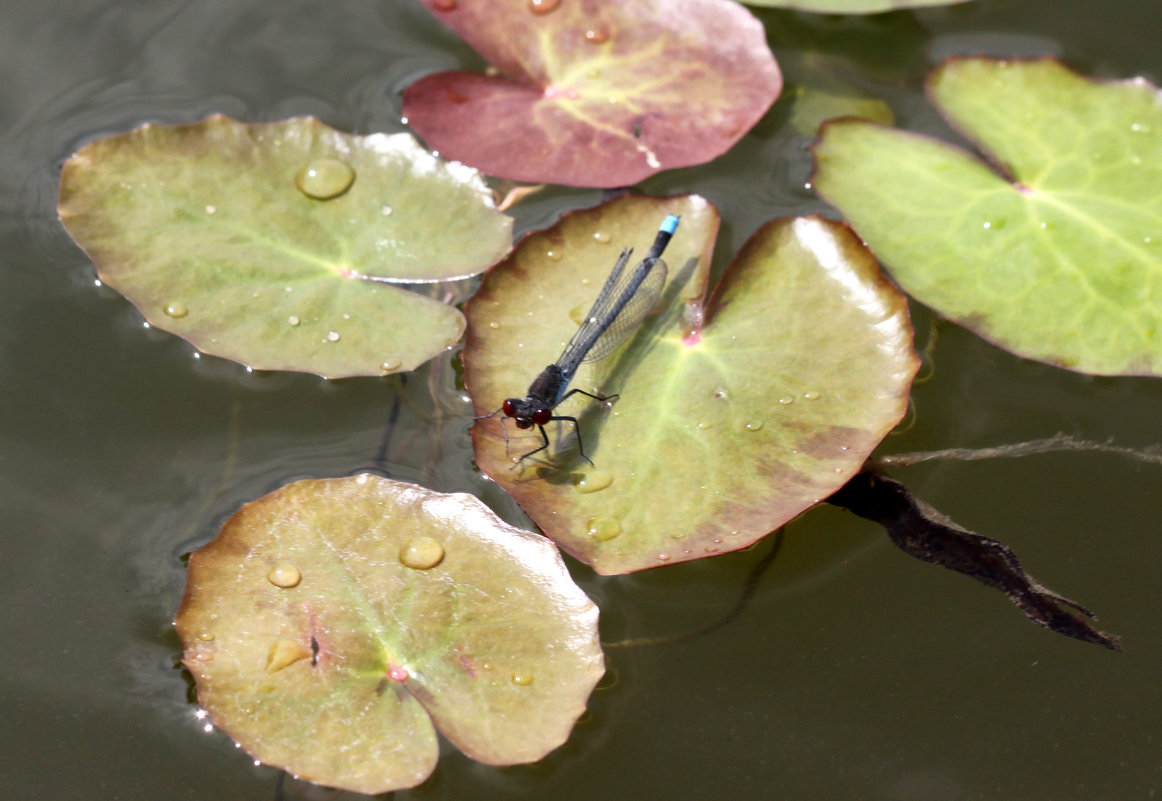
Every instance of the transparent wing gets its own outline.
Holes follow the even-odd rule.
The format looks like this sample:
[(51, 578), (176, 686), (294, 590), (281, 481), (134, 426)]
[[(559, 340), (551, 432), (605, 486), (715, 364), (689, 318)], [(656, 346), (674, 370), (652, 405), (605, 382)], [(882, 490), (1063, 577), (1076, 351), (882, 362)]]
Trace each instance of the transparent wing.
[(624, 272), (624, 260), (628, 259), (628, 252), (623, 251), (622, 255), (583, 323), (566, 347), (557, 363), (566, 376), (571, 376), (580, 363), (597, 361), (607, 356), (626, 340), (656, 305), (666, 281), (667, 269), (665, 262), (660, 259), (645, 259), (628, 272)]

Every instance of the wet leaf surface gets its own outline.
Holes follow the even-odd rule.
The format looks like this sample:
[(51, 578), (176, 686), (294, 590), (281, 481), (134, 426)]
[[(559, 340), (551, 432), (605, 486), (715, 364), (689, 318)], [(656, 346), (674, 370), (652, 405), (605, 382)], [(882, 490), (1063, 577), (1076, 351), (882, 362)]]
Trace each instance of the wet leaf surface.
[(705, 0), (565, 3), (516, 0), (482, 3), (424, 0), (430, 10), (498, 69), (498, 76), (449, 71), (425, 77), (405, 90), (403, 114), (433, 149), (494, 175), (527, 182), (609, 187), (632, 185), (659, 171), (703, 163), (725, 152), (763, 116), (780, 92), (782, 80), (761, 25), (745, 8), (729, 0)]
[(959, 4), (969, 0), (745, 0), (746, 5), (762, 7), (780, 8), (819, 13), (836, 14), (872, 14), (904, 9)]
[(818, 168), (813, 183), (822, 196), (841, 210), (902, 286), (919, 300), (1017, 354), (1080, 371), (1099, 374), (1162, 374), (1162, 171), (1162, 106), (1157, 89), (1144, 81), (1096, 82), (1071, 72), (1054, 60), (1008, 61), (976, 58), (949, 60), (930, 77), (929, 94), (955, 127), (968, 136), (997, 167), (944, 142), (859, 121), (828, 123), (815, 150)]
[(483, 470), (513, 496), (548, 535), (601, 573), (623, 573), (744, 548), (832, 493), (854, 474), (881, 438), (902, 417), (916, 364), (904, 298), (880, 274), (876, 263), (846, 227), (818, 218), (778, 219), (759, 230), (726, 273), (696, 332), (718, 220), (717, 212), (697, 195), (664, 199), (627, 196), (596, 209), (568, 214), (555, 228), (524, 238), (511, 257), (490, 272), (466, 310), (470, 331), (465, 352), (465, 379), (479, 416), (496, 410), (506, 397), (522, 397), (533, 378), (556, 357), (577, 326), (569, 313), (585, 314), (623, 244), (644, 252), (665, 213), (681, 214), (683, 221), (664, 256), (671, 269), (664, 310), (647, 321), (624, 349), (606, 360), (583, 366), (572, 386), (597, 394), (620, 393), (609, 409), (591, 400), (568, 400), (557, 411), (578, 416), (593, 468), (580, 459), (569, 424), (548, 426), (555, 447), (513, 469), (513, 459), (540, 444), (539, 434), (509, 425), (508, 454), (500, 414), (478, 421), (473, 431), (477, 460)]
[(896, 546), (917, 559), (965, 574), (988, 586), (1003, 592), (1033, 621), (1055, 632), (1114, 650), (1121, 650), (1118, 637), (1096, 629), (1088, 619), (1094, 616), (1083, 607), (1043, 586), (1024, 570), (1014, 552), (1003, 543), (964, 529), (910, 493), (904, 485), (875, 469), (864, 469), (830, 498), (829, 502), (883, 525)]
[(176, 619), (186, 665), (196, 678), (199, 700), (216, 726), (224, 729), (257, 759), (320, 783), (369, 794), (418, 785), (432, 772), (437, 758), (436, 730), (474, 759), (497, 766), (535, 761), (564, 742), (604, 667), (597, 635), (597, 609), (571, 580), (555, 547), (542, 537), (505, 525), (477, 499), (464, 494), (448, 495), (367, 474), (349, 478), (298, 481), (241, 508), (214, 540), (190, 556), (186, 596)]
[(59, 211), (68, 231), (95, 261), (101, 279), (133, 301), (152, 325), (186, 338), (202, 351), (258, 368), (304, 371), (331, 377), (390, 373), (412, 369), (457, 342), (464, 328), (461, 314), (449, 306), (387, 283), (446, 280), (478, 273), (502, 256), (511, 244), (511, 220), (493, 209), (487, 190), (475, 171), (438, 161), (406, 134), (350, 136), (309, 118), (249, 125), (216, 115), (198, 123), (173, 126), (145, 125), (125, 134), (94, 141), (69, 159), (63, 167)]

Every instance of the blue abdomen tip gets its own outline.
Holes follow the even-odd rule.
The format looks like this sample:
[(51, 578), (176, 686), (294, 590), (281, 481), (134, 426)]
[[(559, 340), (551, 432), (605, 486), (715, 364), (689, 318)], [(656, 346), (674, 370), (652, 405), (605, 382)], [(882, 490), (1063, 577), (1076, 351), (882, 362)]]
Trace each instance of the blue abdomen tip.
[(676, 230), (680, 221), (680, 217), (676, 215), (668, 215), (661, 225), (659, 230), (663, 231), (672, 235)]

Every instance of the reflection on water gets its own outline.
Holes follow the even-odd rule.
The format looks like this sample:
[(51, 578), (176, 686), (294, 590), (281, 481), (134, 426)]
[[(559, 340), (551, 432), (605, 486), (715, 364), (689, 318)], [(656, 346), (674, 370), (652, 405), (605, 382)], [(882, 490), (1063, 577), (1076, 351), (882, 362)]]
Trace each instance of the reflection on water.
[[(275, 797), (277, 771), (255, 765), (194, 714), (171, 625), (185, 578), (181, 556), (206, 541), (239, 505), (294, 479), (374, 471), (441, 490), (475, 492), (513, 523), (527, 524), (518, 509), (472, 467), (468, 435), (471, 412), (449, 355), (404, 378), (326, 381), (310, 376), (253, 372), (195, 352), (178, 338), (145, 327), (133, 306), (94, 281), (96, 273), (54, 220), (60, 161), (86, 141), (145, 122), (187, 122), (217, 112), (252, 121), (311, 114), (350, 132), (400, 131), (398, 90), (428, 71), (481, 64), (411, 0), (327, 4), (262, 0), (223, 3), (51, 1), (8, 5), (0, 14), (0, 186), (0, 433), (0, 605), (5, 657), (0, 660), (1, 796), (23, 798), (258, 799)], [(609, 652), (617, 683), (599, 691), (571, 741), (541, 764), (501, 770), (478, 765), (449, 750), (432, 780), (403, 798), (943, 798), (1137, 798), (1157, 787), (1159, 617), (1153, 596), (1157, 470), (1103, 456), (1056, 455), (998, 464), (917, 466), (899, 477), (961, 522), (1012, 544), (1033, 573), (1102, 613), (1102, 624), (1124, 636), (1122, 658), (1037, 631), (1003, 600), (967, 582), (904, 559), (873, 528), (830, 508), (790, 525), (782, 548), (731, 622), (689, 639), (669, 636), (707, 629), (729, 611), (769, 547), (620, 578), (602, 578), (571, 562), (574, 575), (603, 607), (603, 639), (644, 643)], [(1075, 0), (1048, 13), (1036, 0), (980, 3), (852, 20), (764, 10), (779, 57), (845, 53), (841, 71), (892, 104), (902, 125), (945, 132), (919, 94), (923, 70), (945, 53), (1046, 47), (1094, 74), (1125, 76), (1153, 69), (1162, 6), (1148, 0), (1115, 4)], [(1086, 378), (1011, 358), (951, 326), (936, 344), (933, 378), (916, 390), (916, 424), (884, 447), (893, 450), (990, 445), (1057, 433), (1142, 446), (1158, 441), (1159, 382)], [(712, 168), (691, 168), (649, 180), (649, 193), (700, 192), (724, 212), (719, 267), (762, 220), (823, 208), (804, 187), (810, 169), (805, 140), (788, 134), (782, 104)], [(552, 189), (515, 208), (520, 231), (545, 225), (564, 209), (593, 205), (600, 192)], [(283, 798), (338, 798), (288, 779)]]

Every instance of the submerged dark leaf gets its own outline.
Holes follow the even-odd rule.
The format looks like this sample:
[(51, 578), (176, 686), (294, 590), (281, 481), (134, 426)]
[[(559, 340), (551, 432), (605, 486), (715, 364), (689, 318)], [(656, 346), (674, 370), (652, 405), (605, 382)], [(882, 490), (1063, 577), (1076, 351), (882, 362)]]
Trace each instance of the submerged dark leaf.
[(896, 546), (915, 558), (962, 573), (1003, 592), (1033, 621), (1058, 633), (1115, 650), (1121, 651), (1118, 638), (1094, 628), (1086, 618), (1094, 617), (1087, 609), (1041, 585), (1026, 572), (1011, 549), (999, 541), (973, 533), (959, 526), (927, 504), (916, 498), (899, 482), (874, 469), (864, 469), (827, 500), (832, 503), (883, 525)]

